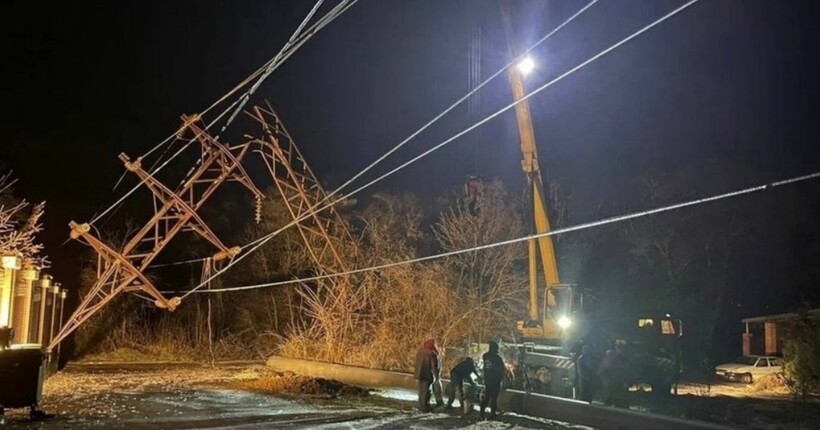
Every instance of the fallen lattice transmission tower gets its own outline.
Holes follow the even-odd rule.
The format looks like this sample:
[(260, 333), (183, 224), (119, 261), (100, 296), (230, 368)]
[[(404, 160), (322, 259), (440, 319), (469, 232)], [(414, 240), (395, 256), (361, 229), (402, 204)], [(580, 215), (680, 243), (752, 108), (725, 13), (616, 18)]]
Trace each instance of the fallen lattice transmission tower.
[(296, 226), (317, 271), (323, 274), (342, 273), (349, 267), (344, 255), (355, 245), (341, 216), (333, 207), (314, 213), (315, 206), (326, 198), (326, 193), (274, 110), (267, 104), (263, 107), (256, 106), (247, 113), (263, 128), (260, 136), (247, 135), (244, 144), (231, 145), (218, 141), (208, 133), (198, 116), (182, 116), (183, 124), (176, 140), (199, 145), (199, 157), (184, 181), (173, 191), (142, 167), (142, 158), (131, 159), (123, 153), (119, 157), (127, 170), (135, 175), (152, 193), (154, 213), (122, 247), (116, 248), (93, 234), (90, 224), (71, 222), (71, 238), (87, 244), (96, 251), (98, 258), (97, 279), (51, 344), (49, 351), (121, 293), (134, 293), (151, 300), (157, 307), (172, 311), (182, 303), (179, 297), (168, 298), (153, 285), (146, 271), (155, 259), (179, 232), (193, 231), (214, 246), (216, 252), (203, 263), (208, 265), (221, 261), (230, 261), (244, 250), (240, 247), (224, 245), (197, 212), (224, 182), (237, 182), (245, 186), (257, 201), (257, 222), (260, 215), (259, 202), (263, 196), (242, 165), (251, 153), (260, 155)]

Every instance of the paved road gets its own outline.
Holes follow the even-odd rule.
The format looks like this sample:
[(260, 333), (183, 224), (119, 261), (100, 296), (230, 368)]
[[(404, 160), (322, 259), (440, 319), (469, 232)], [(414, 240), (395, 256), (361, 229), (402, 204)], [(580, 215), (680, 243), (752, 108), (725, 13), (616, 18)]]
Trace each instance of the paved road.
[(44, 408), (58, 416), (44, 422), (30, 422), (25, 411), (11, 411), (6, 429), (78, 430), (83, 429), (216, 429), (249, 430), (276, 428), (301, 429), (398, 429), (403, 428), (426, 429), (502, 429), (568, 428), (546, 421), (517, 416), (505, 416), (499, 421), (480, 421), (474, 416), (463, 417), (449, 413), (423, 414), (414, 411), (410, 402), (397, 400), (397, 393), (390, 393), (390, 401), (374, 396), (354, 399), (287, 398), (235, 388), (234, 382), (252, 380), (262, 369), (250, 370), (246, 367), (213, 369), (194, 367), (169, 369), (162, 366), (117, 368), (104, 366), (70, 371), (51, 378), (46, 384)]

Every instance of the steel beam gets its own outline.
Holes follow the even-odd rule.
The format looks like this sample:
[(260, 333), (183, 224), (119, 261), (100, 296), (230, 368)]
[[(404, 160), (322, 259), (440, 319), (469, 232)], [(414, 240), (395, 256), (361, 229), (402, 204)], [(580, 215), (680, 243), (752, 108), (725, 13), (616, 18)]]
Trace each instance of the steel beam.
[(198, 125), (199, 117), (182, 116), (184, 127), (177, 136), (181, 139), (199, 142), (201, 151), (199, 160), (183, 183), (173, 191), (143, 169), (139, 158), (133, 161), (124, 154), (120, 156), (126, 168), (137, 176), (152, 193), (155, 209), (155, 213), (125, 244), (120, 250), (116, 250), (92, 234), (88, 224), (70, 223), (72, 239), (84, 241), (98, 253), (99, 258), (98, 279), (77, 308), (49, 345), (49, 351), (122, 292), (143, 292), (152, 298), (157, 307), (173, 310), (181, 303), (179, 298), (167, 299), (156, 289), (144, 274), (149, 265), (173, 238), (184, 229), (193, 230), (217, 248), (214, 260), (231, 258), (241, 252), (238, 247), (230, 248), (223, 244), (196, 212), (227, 179), (240, 182), (258, 198), (261, 194), (240, 164), (250, 148), (248, 143), (232, 147), (219, 142)]

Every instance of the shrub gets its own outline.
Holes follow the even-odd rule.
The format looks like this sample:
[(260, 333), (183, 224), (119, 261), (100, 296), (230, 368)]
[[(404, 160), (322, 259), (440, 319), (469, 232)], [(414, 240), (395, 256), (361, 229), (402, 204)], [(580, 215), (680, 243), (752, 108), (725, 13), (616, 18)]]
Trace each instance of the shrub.
[(793, 338), (787, 341), (784, 347), (784, 370), (788, 383), (789, 388), (795, 396), (805, 399), (807, 395), (820, 390), (820, 328), (816, 322), (805, 319), (800, 322), (795, 329)]

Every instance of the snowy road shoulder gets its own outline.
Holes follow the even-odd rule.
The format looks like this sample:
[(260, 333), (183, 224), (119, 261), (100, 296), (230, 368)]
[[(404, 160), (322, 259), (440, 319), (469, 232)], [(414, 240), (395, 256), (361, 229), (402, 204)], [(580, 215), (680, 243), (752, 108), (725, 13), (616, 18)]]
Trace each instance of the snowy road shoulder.
[(577, 428), (511, 414), (500, 417), (498, 421), (479, 421), (476, 415), (462, 417), (457, 412), (422, 414), (413, 409), (415, 399), (410, 393), (386, 392), (368, 394), (349, 387), (335, 385), (330, 381), (301, 380), (293, 377), (274, 375), (263, 366), (218, 367), (170, 367), (166, 369), (110, 366), (86, 371), (76, 369), (53, 376), (46, 382), (43, 408), (58, 416), (45, 422), (30, 422), (25, 411), (8, 411), (10, 421), (6, 429), (160, 429), (178, 430), (189, 429), (212, 429), (253, 430), (266, 428), (321, 429), (496, 429)]

